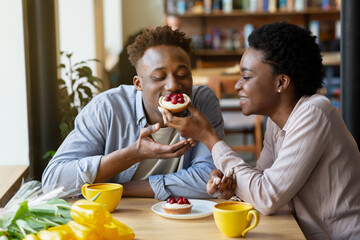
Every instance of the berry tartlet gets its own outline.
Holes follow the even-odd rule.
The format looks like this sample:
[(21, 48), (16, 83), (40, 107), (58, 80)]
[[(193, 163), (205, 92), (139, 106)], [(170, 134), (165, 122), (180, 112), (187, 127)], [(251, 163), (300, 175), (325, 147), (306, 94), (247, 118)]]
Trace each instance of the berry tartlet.
[(191, 212), (192, 206), (192, 205), (187, 198), (184, 198), (180, 196), (176, 200), (174, 197), (170, 197), (167, 201), (167, 202), (162, 205), (163, 208), (166, 213), (171, 214), (186, 214)]
[(188, 106), (191, 101), (190, 97), (184, 93), (179, 93), (177, 94), (169, 94), (166, 96), (161, 96), (159, 99), (159, 105), (164, 108), (170, 111), (171, 112), (176, 113), (184, 111)]

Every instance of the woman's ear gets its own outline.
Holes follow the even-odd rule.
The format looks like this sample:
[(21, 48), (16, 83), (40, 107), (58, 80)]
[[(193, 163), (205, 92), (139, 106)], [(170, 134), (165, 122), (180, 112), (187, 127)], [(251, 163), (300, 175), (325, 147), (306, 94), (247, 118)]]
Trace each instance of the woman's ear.
[(291, 80), (289, 76), (287, 75), (279, 75), (278, 80), (277, 92), (282, 92), (288, 88), (290, 84)]
[(142, 91), (143, 90), (142, 87), (141, 81), (139, 76), (137, 75), (136, 74), (133, 78), (133, 83), (135, 87), (138, 91)]

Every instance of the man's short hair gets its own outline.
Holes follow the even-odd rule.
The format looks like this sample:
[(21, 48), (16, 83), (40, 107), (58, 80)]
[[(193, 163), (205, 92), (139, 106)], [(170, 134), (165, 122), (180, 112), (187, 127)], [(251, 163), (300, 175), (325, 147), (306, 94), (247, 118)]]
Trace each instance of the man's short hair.
[(177, 46), (183, 49), (190, 57), (191, 51), (191, 39), (186, 37), (184, 32), (177, 30), (173, 31), (170, 26), (165, 25), (163, 26), (159, 26), (155, 28), (149, 28), (143, 31), (141, 34), (137, 36), (134, 43), (127, 47), (127, 52), (129, 56), (129, 59), (132, 65), (135, 66), (140, 58), (143, 56), (145, 51), (149, 48), (156, 46), (162, 45)]

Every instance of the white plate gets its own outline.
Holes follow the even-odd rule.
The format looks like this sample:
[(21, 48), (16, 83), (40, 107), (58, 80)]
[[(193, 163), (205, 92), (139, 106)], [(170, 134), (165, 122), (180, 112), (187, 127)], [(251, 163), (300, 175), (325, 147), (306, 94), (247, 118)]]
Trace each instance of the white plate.
[(200, 200), (190, 199), (189, 200), (193, 206), (191, 212), (192, 213), (184, 214), (171, 214), (165, 213), (165, 212), (162, 207), (162, 206), (165, 202), (165, 201), (157, 203), (152, 206), (152, 210), (159, 215), (163, 217), (174, 219), (194, 219), (206, 217), (212, 215), (213, 211), (213, 206), (217, 203), (210, 201), (204, 200)]

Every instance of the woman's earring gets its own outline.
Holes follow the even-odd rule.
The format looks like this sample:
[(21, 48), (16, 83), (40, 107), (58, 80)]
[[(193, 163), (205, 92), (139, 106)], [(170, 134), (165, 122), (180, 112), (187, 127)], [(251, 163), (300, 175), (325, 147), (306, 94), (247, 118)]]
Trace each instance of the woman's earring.
[(278, 89), (278, 93), (282, 92), (280, 91), (282, 90)]

